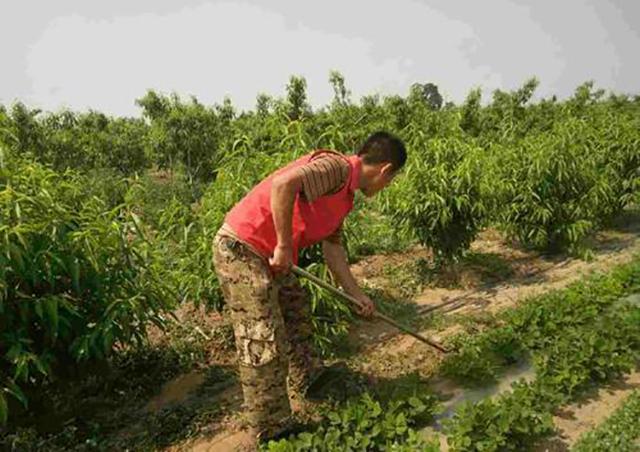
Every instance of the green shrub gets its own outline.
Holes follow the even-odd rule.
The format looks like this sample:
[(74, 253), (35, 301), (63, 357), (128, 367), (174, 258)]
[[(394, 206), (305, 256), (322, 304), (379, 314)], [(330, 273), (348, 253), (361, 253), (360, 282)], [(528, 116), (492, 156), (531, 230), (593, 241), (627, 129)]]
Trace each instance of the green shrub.
[(425, 142), (418, 140), (411, 144), (413, 150), (404, 173), (390, 190), (388, 203), (385, 208), (399, 226), (403, 226), (417, 236), (421, 243), (433, 249), (438, 262), (454, 260), (462, 256), (485, 224), (489, 206), (482, 160), (483, 150), (457, 139), (435, 139)]
[(140, 236), (134, 219), (123, 205), (110, 209), (100, 198), (92, 196), (89, 181), (73, 173), (58, 174), (37, 164), (9, 158), (0, 169), (0, 382), (0, 418), (7, 418), (7, 405), (5, 395), (10, 394), (26, 405), (26, 397), (19, 387), (55, 377), (57, 367), (74, 361), (106, 357), (116, 344), (123, 345), (143, 340), (146, 322), (163, 323), (162, 313), (173, 306), (170, 285), (147, 246)]
[(506, 152), (500, 158), (502, 171), (499, 176), (503, 182), (500, 195), (504, 206), (499, 216), (507, 232), (528, 247), (555, 252), (566, 250), (582, 253), (584, 239), (603, 224), (606, 219), (619, 212), (622, 193), (616, 194), (615, 188), (621, 174), (608, 170), (614, 166), (615, 157), (610, 154), (606, 159), (600, 150), (604, 143), (595, 137), (590, 132), (591, 123), (575, 120), (568, 120), (556, 125), (553, 133), (533, 136), (522, 141), (520, 148)]

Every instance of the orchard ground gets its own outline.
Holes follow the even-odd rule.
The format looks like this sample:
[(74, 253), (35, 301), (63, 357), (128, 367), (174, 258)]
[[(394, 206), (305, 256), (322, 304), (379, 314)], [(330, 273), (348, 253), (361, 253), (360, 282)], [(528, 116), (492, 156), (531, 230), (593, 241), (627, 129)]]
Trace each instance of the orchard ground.
[[(45, 445), (45, 449), (63, 450), (84, 445), (128, 450), (211, 451), (232, 450), (245, 439), (236, 427), (243, 397), (236, 376), (232, 329), (225, 316), (186, 304), (176, 311), (167, 331), (149, 328), (149, 344), (145, 349), (126, 351), (108, 367), (83, 369), (76, 377), (31, 402), (33, 416), (25, 418), (25, 424), (37, 427), (23, 430), (15, 438), (17, 445)], [(507, 242), (497, 230), (487, 229), (473, 242), (469, 256), (448, 271), (436, 273), (428, 268), (430, 251), (418, 246), (401, 253), (370, 256), (353, 265), (352, 269), (358, 280), (381, 300), (381, 308), (430, 337), (443, 341), (462, 331), (479, 333), (489, 326), (494, 315), (528, 297), (564, 287), (589, 275), (628, 262), (640, 252), (640, 208), (627, 211), (608, 228), (595, 234), (592, 240), (593, 258), (587, 261), (563, 255), (548, 256), (525, 250)], [(494, 395), (508, 387), (509, 378), (521, 377), (518, 369), (506, 373), (503, 383), (471, 391), (437, 374), (443, 355), (382, 322), (357, 320), (328, 363), (340, 361), (347, 364), (350, 379), (365, 379), (369, 385), (399, 381), (408, 375), (416, 375), (444, 398), (473, 399), (473, 394)], [(636, 371), (624, 379), (602, 388), (554, 414), (558, 434), (542, 443), (539, 450), (567, 450), (581, 435), (607, 418), (640, 383), (640, 377)], [(295, 404), (301, 418), (313, 421), (317, 403)], [(446, 451), (446, 439), (441, 437), (441, 448)], [(430, 435), (438, 433), (432, 429), (426, 429)]]

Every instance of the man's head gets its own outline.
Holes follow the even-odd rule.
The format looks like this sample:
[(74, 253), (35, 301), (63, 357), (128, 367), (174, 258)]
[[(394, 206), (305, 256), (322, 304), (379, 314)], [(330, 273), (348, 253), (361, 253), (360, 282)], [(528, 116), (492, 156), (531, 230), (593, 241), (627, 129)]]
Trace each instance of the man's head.
[(362, 170), (360, 176), (359, 187), (364, 194), (368, 197), (373, 196), (389, 184), (405, 163), (407, 157), (405, 147), (402, 141), (394, 135), (383, 131), (379, 131), (371, 135), (365, 142), (357, 153), (362, 160)]

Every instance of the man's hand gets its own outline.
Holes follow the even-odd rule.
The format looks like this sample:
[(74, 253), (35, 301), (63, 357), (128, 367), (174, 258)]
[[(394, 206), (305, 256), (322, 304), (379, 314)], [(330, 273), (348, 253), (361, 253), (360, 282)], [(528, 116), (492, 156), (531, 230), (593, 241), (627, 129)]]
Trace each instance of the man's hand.
[(283, 245), (279, 245), (275, 248), (273, 256), (269, 259), (269, 263), (273, 272), (276, 274), (285, 274), (289, 273), (293, 264), (293, 248), (290, 246)]
[(375, 306), (373, 301), (369, 297), (365, 295), (360, 295), (362, 296), (354, 297), (359, 303), (356, 309), (359, 315), (366, 317), (370, 317), (375, 311)]

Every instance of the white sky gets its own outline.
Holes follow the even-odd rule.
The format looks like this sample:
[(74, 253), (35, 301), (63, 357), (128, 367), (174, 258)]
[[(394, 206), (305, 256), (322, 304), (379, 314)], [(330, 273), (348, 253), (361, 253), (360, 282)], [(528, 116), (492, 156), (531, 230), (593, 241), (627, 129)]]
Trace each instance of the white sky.
[(331, 68), (342, 72), (355, 100), (372, 93), (406, 95), (411, 82), (436, 82), (446, 99), (461, 102), (472, 87), (481, 86), (488, 95), (494, 88), (513, 89), (535, 74), (541, 81), (537, 96), (570, 95), (578, 84), (593, 79), (597, 86), (623, 93), (640, 94), (640, 2), (633, 0), (486, 0), (450, 1), (406, 0), (380, 1), (320, 0), (220, 1), (192, 0), (56, 0), (2, 0), (0, 7), (0, 103), (9, 104), (17, 100), (51, 111), (66, 107), (77, 110), (96, 109), (110, 114), (139, 116), (140, 110), (133, 102), (151, 88), (167, 93), (174, 91), (183, 96), (194, 95), (205, 104), (221, 103), (226, 94), (239, 109), (253, 108), (259, 91), (282, 97), (290, 75), (301, 75), (307, 78), (309, 99), (314, 108), (328, 103), (334, 95), (328, 79)]

